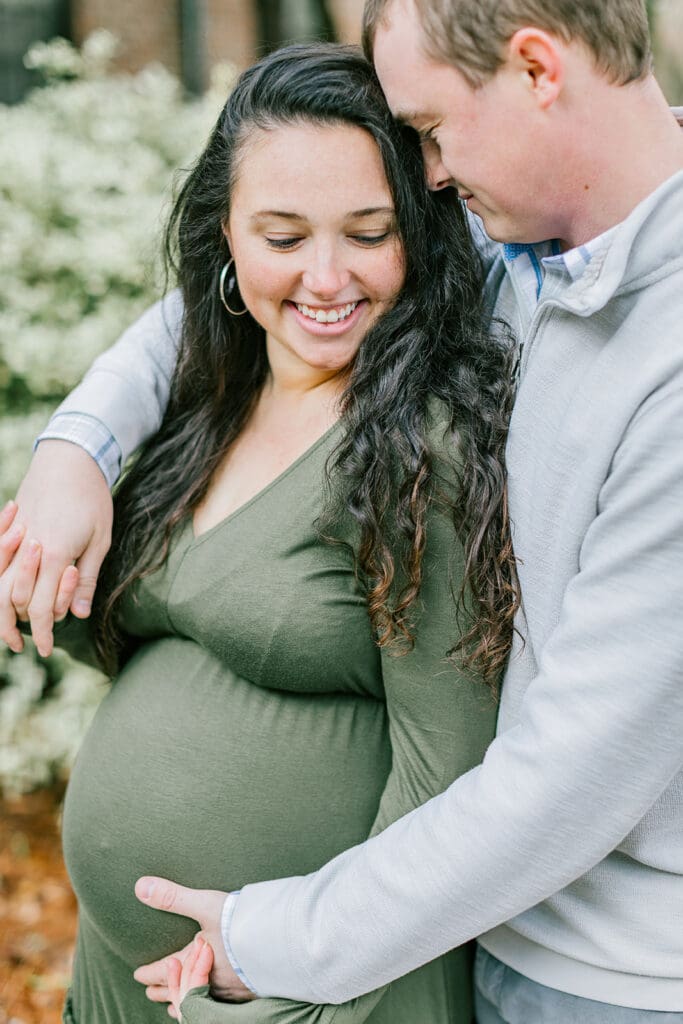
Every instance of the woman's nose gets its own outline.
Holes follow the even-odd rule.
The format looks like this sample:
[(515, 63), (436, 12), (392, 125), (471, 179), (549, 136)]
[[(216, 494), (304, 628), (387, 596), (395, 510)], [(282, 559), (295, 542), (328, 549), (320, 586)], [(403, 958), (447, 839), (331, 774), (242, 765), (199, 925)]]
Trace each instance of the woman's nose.
[(352, 276), (350, 268), (340, 253), (333, 250), (317, 251), (311, 261), (303, 271), (302, 280), (304, 287), (312, 293), (323, 298), (336, 298), (348, 285)]

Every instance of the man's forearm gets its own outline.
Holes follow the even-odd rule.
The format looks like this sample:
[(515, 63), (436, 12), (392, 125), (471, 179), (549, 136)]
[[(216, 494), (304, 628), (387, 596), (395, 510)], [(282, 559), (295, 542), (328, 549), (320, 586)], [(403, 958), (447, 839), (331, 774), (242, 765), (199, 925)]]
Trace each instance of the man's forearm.
[(159, 428), (168, 400), (170, 384), (175, 365), (182, 315), (182, 301), (177, 290), (146, 311), (140, 319), (125, 332), (116, 344), (97, 359), (80, 385), (65, 399), (38, 440), (47, 438), (67, 440), (80, 445), (96, 460), (111, 487), (126, 460), (138, 446)]

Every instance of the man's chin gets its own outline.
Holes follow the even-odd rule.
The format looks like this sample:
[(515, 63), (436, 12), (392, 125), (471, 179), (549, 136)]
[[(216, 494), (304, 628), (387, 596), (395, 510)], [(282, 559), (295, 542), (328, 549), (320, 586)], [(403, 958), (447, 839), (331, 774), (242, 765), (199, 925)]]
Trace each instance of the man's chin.
[[(476, 200), (474, 208), (468, 203), (468, 208), (482, 223), (487, 236), (495, 242), (507, 244), (530, 244), (528, 233), (526, 234), (515, 225), (508, 222), (502, 218), (476, 205)], [(546, 239), (538, 239), (543, 242)]]
[(511, 242), (513, 239), (509, 237), (510, 231), (510, 225), (504, 225), (499, 217), (493, 212), (489, 210), (480, 203), (475, 196), (471, 196), (465, 200), (465, 204), (469, 212), (475, 216), (482, 222), (485, 232), (492, 240), (500, 242)]

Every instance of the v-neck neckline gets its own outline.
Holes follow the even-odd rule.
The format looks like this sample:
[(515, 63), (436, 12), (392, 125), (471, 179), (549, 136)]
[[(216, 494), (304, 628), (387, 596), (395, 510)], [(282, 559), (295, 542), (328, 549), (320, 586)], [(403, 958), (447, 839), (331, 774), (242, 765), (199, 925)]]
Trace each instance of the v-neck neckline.
[(281, 483), (305, 461), (316, 452), (333, 433), (339, 429), (341, 421), (338, 419), (306, 449), (270, 481), (242, 504), (221, 519), (211, 527), (197, 535), (194, 528), (194, 510), (189, 514), (185, 520), (184, 530), (189, 536), (188, 550), (199, 545), (213, 534), (248, 510), (263, 498)]

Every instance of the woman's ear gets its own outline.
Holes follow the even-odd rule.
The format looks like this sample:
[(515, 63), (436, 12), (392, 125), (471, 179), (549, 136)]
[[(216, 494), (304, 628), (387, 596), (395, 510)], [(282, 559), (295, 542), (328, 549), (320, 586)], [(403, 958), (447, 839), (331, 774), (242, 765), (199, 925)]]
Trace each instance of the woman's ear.
[(552, 105), (560, 94), (564, 80), (565, 71), (564, 44), (553, 35), (541, 29), (530, 27), (525, 27), (517, 31), (511, 38), (508, 45), (508, 61), (510, 67), (524, 77), (524, 83), (541, 109), (546, 109)]

